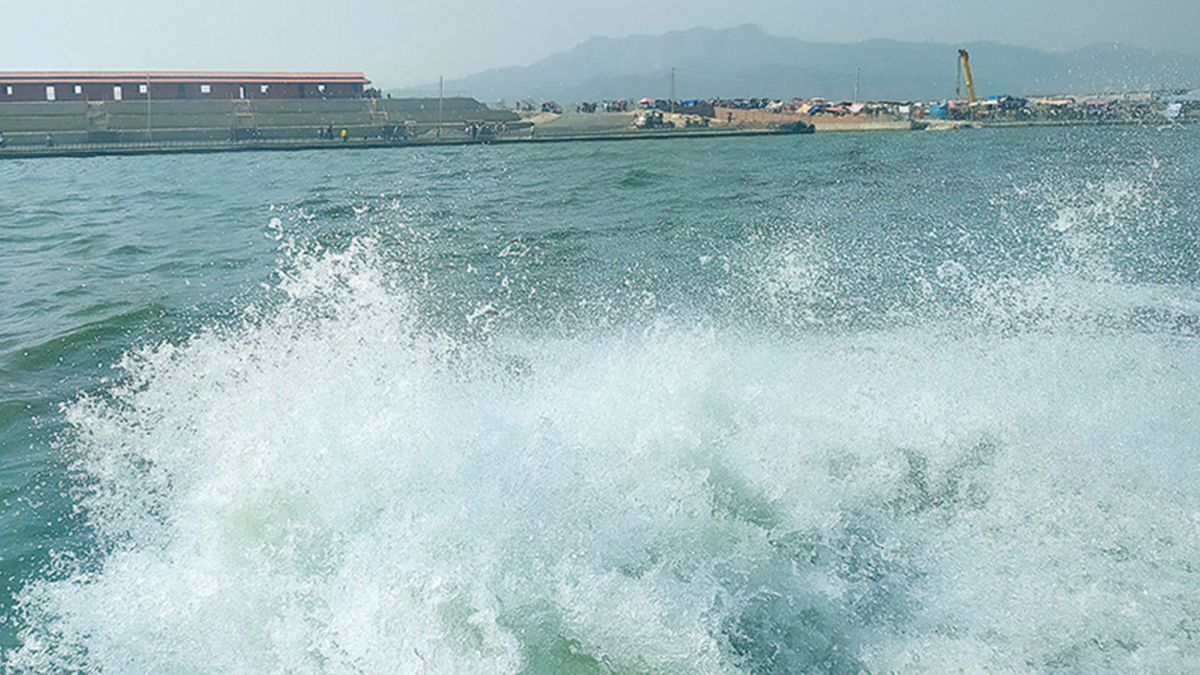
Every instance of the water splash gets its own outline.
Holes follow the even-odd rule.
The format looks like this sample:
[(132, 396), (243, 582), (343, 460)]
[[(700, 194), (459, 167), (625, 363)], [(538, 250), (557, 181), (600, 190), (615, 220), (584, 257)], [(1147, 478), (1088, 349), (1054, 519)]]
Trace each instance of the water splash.
[[(944, 672), (951, 665), (983, 672), (1182, 671), (1195, 663), (1199, 505), (1192, 490), (1200, 361), (1195, 343), (1170, 333), (956, 332), (923, 325), (841, 334), (800, 333), (781, 338), (667, 318), (567, 339), (503, 333), (475, 343), (428, 328), (428, 301), (394, 281), (373, 240), (356, 240), (343, 251), (291, 249), (267, 308), (249, 308), (240, 321), (129, 354), (121, 384), (68, 405), (65, 445), (78, 477), (78, 501), (95, 535), (93, 555), (60, 554), (56, 569), (20, 592), (21, 646), (3, 656), (12, 672), (387, 672), (636, 673)], [(803, 295), (808, 271), (779, 281)], [(947, 264), (942, 282), (961, 282), (963, 271)], [(801, 253), (789, 262), (814, 270)]]

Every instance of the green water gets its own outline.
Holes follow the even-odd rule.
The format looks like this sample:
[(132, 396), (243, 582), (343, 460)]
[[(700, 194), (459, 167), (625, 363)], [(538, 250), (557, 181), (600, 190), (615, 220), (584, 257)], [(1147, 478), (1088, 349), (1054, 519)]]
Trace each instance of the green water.
[(298, 153), (22, 160), (0, 163), (0, 661), (12, 672), (753, 672), (1181, 672), (1196, 669), (1200, 492), (1195, 454), (1200, 443), (1200, 135), (1194, 128), (1098, 127)]

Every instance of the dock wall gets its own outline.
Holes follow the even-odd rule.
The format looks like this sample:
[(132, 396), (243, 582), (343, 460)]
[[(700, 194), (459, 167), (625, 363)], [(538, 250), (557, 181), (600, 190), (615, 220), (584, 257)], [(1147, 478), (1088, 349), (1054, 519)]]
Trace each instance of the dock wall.
[(202, 101), (186, 100), (75, 102), (34, 102), (0, 103), (0, 129), (7, 147), (47, 145), (47, 134), (54, 144), (169, 142), (206, 142), (248, 139), (284, 140), (317, 138), (319, 131), (332, 129), (336, 137), (345, 128), (350, 139), (377, 138), (398, 133), (413, 136), (436, 132), (440, 120), (443, 127), (459, 127), (470, 122), (493, 124), (516, 124), (520, 118), (513, 112), (492, 110), (472, 98), (444, 98), (439, 114), (438, 99), (276, 100), (244, 100)]

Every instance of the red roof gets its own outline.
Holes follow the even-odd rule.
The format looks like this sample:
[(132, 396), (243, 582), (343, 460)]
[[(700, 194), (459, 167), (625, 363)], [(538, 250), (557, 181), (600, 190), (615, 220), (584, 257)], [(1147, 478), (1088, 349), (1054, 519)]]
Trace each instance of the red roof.
[(43, 72), (0, 72), (0, 83), (32, 82), (52, 84), (57, 83), (74, 84), (90, 82), (143, 82), (149, 80), (162, 83), (230, 83), (247, 84), (270, 83), (344, 83), (370, 84), (362, 72), (191, 72), (169, 71), (99, 71), (93, 72), (47, 71)]

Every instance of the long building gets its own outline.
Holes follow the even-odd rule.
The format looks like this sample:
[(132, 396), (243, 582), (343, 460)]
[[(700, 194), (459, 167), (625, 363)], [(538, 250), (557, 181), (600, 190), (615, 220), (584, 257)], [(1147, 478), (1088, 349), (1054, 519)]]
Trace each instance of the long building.
[(234, 100), (281, 99), (362, 99), (370, 82), (361, 72), (210, 72), (130, 71), (126, 72), (0, 72), (0, 102), (70, 101), (87, 102), (153, 100)]

